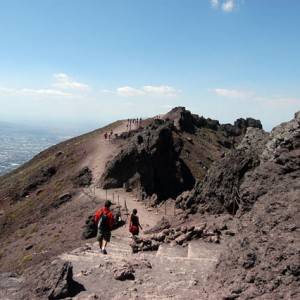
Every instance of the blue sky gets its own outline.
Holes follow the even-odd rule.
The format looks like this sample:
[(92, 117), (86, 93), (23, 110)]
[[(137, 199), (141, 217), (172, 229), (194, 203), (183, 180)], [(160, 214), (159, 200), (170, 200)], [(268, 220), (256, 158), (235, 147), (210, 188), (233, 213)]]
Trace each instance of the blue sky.
[(88, 124), (95, 125), (121, 118), (140, 116), (144, 117), (166, 112), (175, 105), (185, 106), (196, 113), (225, 122), (233, 122), (236, 118), (251, 116), (262, 120), (264, 127), (268, 130), (279, 123), (292, 118), (294, 112), (300, 109), (300, 1), (292, 0), (105, 0), (0, 0), (0, 120), (17, 122), (50, 123), (62, 124), (67, 122), (81, 126)]

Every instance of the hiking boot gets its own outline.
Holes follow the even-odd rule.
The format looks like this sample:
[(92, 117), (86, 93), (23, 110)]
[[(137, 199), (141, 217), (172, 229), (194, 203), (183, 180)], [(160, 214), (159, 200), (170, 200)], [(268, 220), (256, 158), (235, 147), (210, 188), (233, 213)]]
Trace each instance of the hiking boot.
[(99, 249), (99, 252), (102, 253), (103, 253), (102, 249)]
[(106, 255), (107, 253), (106, 249), (104, 249), (103, 248), (102, 253)]

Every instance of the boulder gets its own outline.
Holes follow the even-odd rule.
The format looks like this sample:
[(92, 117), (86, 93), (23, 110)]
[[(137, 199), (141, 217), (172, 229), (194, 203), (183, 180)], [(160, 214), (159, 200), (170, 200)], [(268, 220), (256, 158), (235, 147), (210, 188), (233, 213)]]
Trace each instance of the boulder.
[(64, 204), (68, 202), (72, 199), (72, 194), (70, 193), (65, 193), (61, 195), (52, 203), (52, 207), (57, 208)]
[(167, 219), (163, 217), (156, 225), (149, 229), (144, 231), (145, 234), (149, 234), (158, 233), (162, 231), (166, 236), (169, 233), (168, 228), (170, 228), (170, 224), (168, 220)]
[(90, 215), (85, 222), (84, 228), (82, 234), (82, 239), (87, 239), (91, 238), (96, 237), (97, 233), (97, 226), (94, 221), (94, 216), (92, 215)]
[(72, 263), (68, 262), (64, 262), (60, 260), (56, 260), (49, 265), (42, 267), (37, 277), (37, 287), (35, 291), (39, 297), (43, 298), (46, 297), (50, 300), (59, 299), (70, 297), (73, 297), (85, 289), (83, 286), (73, 280), (73, 268)]
[(90, 186), (92, 182), (92, 171), (87, 167), (83, 167), (72, 179), (73, 185), (75, 188), (86, 187)]
[(114, 279), (122, 281), (129, 280), (134, 280), (135, 278), (134, 274), (135, 272), (135, 271), (132, 265), (128, 264), (126, 264), (122, 266), (114, 269), (113, 272)]

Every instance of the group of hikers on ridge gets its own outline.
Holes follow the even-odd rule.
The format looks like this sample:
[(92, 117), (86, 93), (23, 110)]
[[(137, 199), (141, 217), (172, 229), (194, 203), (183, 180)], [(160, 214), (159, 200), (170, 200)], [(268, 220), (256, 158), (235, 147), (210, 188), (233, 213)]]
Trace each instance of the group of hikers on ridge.
[[(107, 139), (110, 140), (112, 139), (114, 134), (112, 129), (110, 132), (105, 132), (104, 135), (104, 139), (107, 140)], [(114, 135), (117, 136), (117, 134)]]
[(126, 123), (127, 131), (131, 131), (131, 128), (132, 130), (135, 126), (135, 128), (139, 128), (141, 126), (142, 122), (142, 118), (136, 118), (132, 119), (127, 119), (127, 125)]
[[(110, 208), (113, 203), (109, 200), (105, 200), (105, 206), (97, 210), (94, 216), (94, 220), (97, 225), (97, 240), (99, 243), (100, 252), (107, 255), (107, 251), (106, 249), (107, 245), (110, 241), (111, 237), (111, 232), (113, 228), (114, 222), (114, 216)], [(139, 218), (137, 215), (137, 210), (133, 209), (130, 217), (129, 226), (129, 231), (133, 237), (139, 235), (139, 229), (143, 229), (139, 222)]]

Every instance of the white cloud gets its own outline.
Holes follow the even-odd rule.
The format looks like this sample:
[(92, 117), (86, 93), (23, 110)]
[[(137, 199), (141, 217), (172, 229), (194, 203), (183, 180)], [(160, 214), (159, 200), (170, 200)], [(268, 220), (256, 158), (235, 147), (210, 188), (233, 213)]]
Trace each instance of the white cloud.
[[(89, 90), (89, 85), (85, 84), (75, 81), (67, 75), (63, 73), (58, 73), (53, 75), (54, 80), (55, 80), (51, 87), (41, 88), (12, 88), (0, 87), (0, 96), (4, 97), (13, 96), (20, 96), (55, 97), (79, 97), (81, 96), (78, 92), (81, 92)], [(77, 95), (70, 92), (72, 90), (77, 91), (77, 94)]]
[[(254, 96), (254, 100), (258, 101), (268, 106), (295, 106), (295, 110), (296, 109), (299, 109), (300, 105), (300, 98), (294, 98), (290, 97), (278, 96), (264, 97), (256, 96), (255, 98)], [(297, 108), (296, 107), (297, 105)]]
[(216, 9), (220, 9), (227, 13), (231, 12), (236, 8), (238, 0), (210, 0), (210, 3), (212, 7)]
[(121, 87), (117, 88), (117, 94), (120, 96), (129, 97), (144, 96), (145, 94), (145, 92), (141, 90), (128, 86), (123, 86), (125, 87)]
[(212, 7), (217, 8), (219, 7), (219, 0), (210, 0), (211, 4)]
[(58, 90), (50, 89), (28, 89), (24, 88), (26, 89), (21, 89), (16, 92), (19, 94), (24, 95), (41, 96), (59, 96), (68, 97), (72, 96), (72, 94), (64, 92)]
[(230, 98), (246, 98), (251, 96), (251, 93), (247, 91), (245, 91), (234, 89), (217, 88), (212, 90), (216, 95), (223, 97)]
[(103, 89), (99, 92), (106, 94), (114, 94), (115, 92), (107, 89)]
[(14, 94), (15, 92), (15, 90), (13, 89), (2, 87), (0, 87), (0, 96), (9, 96)]
[(226, 12), (232, 12), (235, 7), (235, 3), (234, 0), (229, 0), (225, 1), (222, 5), (222, 10)]
[(0, 87), (0, 96), (38, 96), (42, 97), (46, 96), (51, 97), (68, 97), (72, 96), (72, 94), (53, 89), (36, 89), (26, 88), (16, 89)]
[(85, 91), (89, 89), (89, 86), (86, 84), (74, 81), (71, 77), (64, 73), (58, 73), (53, 75), (55, 82), (53, 83), (53, 87), (60, 89), (72, 89), (81, 91)]
[[(121, 87), (117, 88), (117, 95), (127, 97), (145, 96), (162, 97), (174, 97), (178, 96), (181, 92), (181, 90), (178, 90), (173, 87), (165, 85), (151, 86), (153, 85), (145, 85), (147, 86), (143, 86), (140, 88), (136, 88), (128, 86)], [(107, 94), (107, 90), (105, 90), (106, 92)]]
[(160, 85), (162, 86), (143, 86), (143, 91), (147, 93), (149, 95), (154, 95), (170, 97), (174, 97), (178, 96), (181, 92), (181, 90), (178, 90), (173, 87), (164, 85)]
[(238, 99), (246, 101), (259, 103), (264, 105), (273, 106), (271, 105), (282, 106), (287, 106), (296, 105), (300, 107), (300, 98), (294, 97), (287, 97), (279, 95), (263, 96), (258, 95), (254, 92), (252, 92), (244, 90), (230, 89), (221, 88), (218, 88), (211, 90), (213, 93), (220, 97), (231, 99)]

